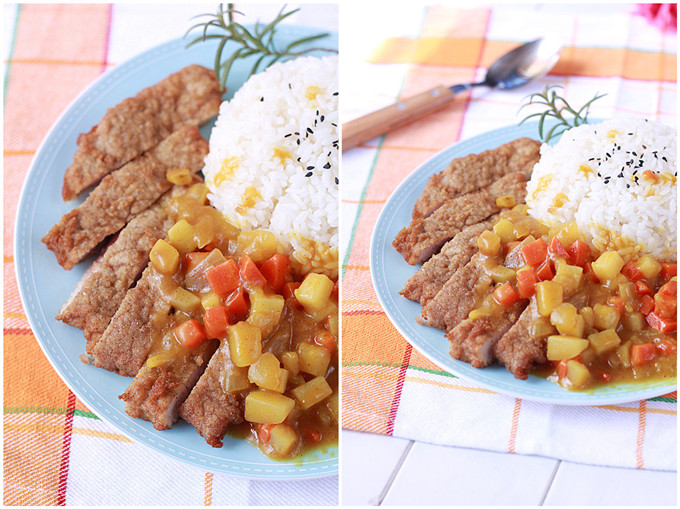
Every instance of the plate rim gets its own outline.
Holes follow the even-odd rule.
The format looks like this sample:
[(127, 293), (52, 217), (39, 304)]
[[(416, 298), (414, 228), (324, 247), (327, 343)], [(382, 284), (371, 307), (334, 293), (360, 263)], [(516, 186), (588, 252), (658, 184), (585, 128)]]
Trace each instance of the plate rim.
[[(21, 303), (31, 330), (42, 352), (63, 383), (99, 418), (134, 443), (147, 447), (167, 457), (197, 468), (204, 468), (210, 471), (247, 479), (275, 481), (302, 481), (337, 476), (339, 469), (339, 443), (327, 448), (329, 457), (307, 462), (296, 459), (278, 461), (267, 457), (260, 452), (265, 463), (258, 464), (233, 458), (224, 458), (224, 463), (218, 464), (183, 445), (172, 442), (172, 438), (152, 437), (146, 427), (151, 426), (149, 422), (131, 418), (122, 409), (122, 418), (131, 421), (126, 423), (111, 416), (106, 407), (114, 407), (110, 401), (92, 402), (90, 394), (99, 397), (96, 388), (68, 373), (71, 369), (68, 364), (61, 364), (49, 348), (50, 341), (43, 337), (43, 333), (50, 334), (56, 344), (56, 334), (49, 327), (50, 322), (37, 299), (37, 288), (35, 284), (29, 285), (34, 275), (30, 263), (33, 258), (30, 235), (33, 231), (20, 228), (23, 223), (34, 224), (36, 209), (28, 210), (29, 194), (27, 183), (37, 175), (39, 165), (46, 157), (45, 152), (51, 144), (64, 142), (57, 139), (57, 131), (62, 128), (66, 118), (74, 114), (77, 107), (85, 107), (85, 99), (99, 87), (113, 85), (118, 80), (127, 81), (126, 76), (137, 67), (158, 59), (165, 60), (172, 52), (185, 48), (186, 37), (176, 37), (150, 47), (134, 55), (102, 73), (80, 91), (59, 114), (42, 139), (26, 173), (17, 202), (17, 210), (14, 217), (13, 252), (16, 261), (14, 271)], [(280, 38), (320, 31), (329, 34), (332, 46), (337, 40), (337, 31), (317, 29), (309, 26), (288, 24), (280, 26), (277, 33)], [(207, 40), (203, 51), (209, 51), (214, 42)], [(39, 312), (48, 328), (43, 332), (40, 316), (35, 314)], [(63, 355), (73, 366), (78, 359), (69, 359)], [(322, 449), (311, 453), (327, 454)], [(254, 465), (250, 467), (241, 467), (239, 463)], [(79, 382), (84, 382), (86, 389), (79, 386)]]
[[(525, 136), (535, 139), (539, 137), (528, 132), (533, 129), (536, 134), (538, 122), (534, 121), (518, 125), (511, 124), (480, 133), (456, 142), (441, 150), (423, 162), (407, 175), (391, 193), (379, 214), (372, 231), (369, 247), (369, 265), (372, 283), (381, 306), (391, 323), (405, 340), (422, 355), (445, 372), (496, 393), (535, 402), (566, 406), (594, 406), (606, 404), (623, 404), (661, 396), (677, 390), (677, 378), (667, 383), (659, 382), (656, 386), (623, 392), (590, 396), (587, 391), (579, 392), (563, 389), (565, 398), (561, 399), (547, 395), (513, 390), (511, 387), (497, 386), (485, 376), (477, 377), (469, 374), (483, 371), (461, 361), (450, 357), (445, 364), (429, 346), (427, 338), (418, 338), (414, 341), (410, 332), (402, 325), (402, 319), (407, 320), (400, 312), (399, 307), (394, 308), (388, 298), (385, 282), (382, 278), (381, 263), (384, 243), (380, 237), (388, 231), (392, 223), (390, 214), (399, 208), (396, 204), (400, 195), (405, 189), (424, 184), (430, 175), (443, 170), (453, 157), (461, 157), (466, 151), (468, 146), (473, 146), (486, 138), (490, 141), (515, 134), (515, 138)], [(483, 370), (506, 370), (501, 366), (495, 364)], [(617, 387), (635, 386), (634, 383), (617, 384)], [(590, 119), (589, 123), (597, 123), (603, 119)], [(438, 166), (439, 169), (429, 170), (428, 166)], [(399, 295), (399, 299), (407, 300)]]

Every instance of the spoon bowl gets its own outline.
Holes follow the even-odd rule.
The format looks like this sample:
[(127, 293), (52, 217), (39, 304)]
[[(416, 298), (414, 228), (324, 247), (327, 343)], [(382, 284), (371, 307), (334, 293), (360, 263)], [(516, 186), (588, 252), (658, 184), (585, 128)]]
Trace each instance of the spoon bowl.
[(342, 151), (347, 150), (441, 108), (453, 100), (457, 94), (474, 87), (482, 86), (501, 89), (512, 89), (523, 85), (532, 80), (543, 76), (551, 70), (559, 59), (561, 44), (555, 38), (545, 37), (523, 44), (500, 57), (489, 68), (484, 79), (479, 82), (454, 85), (450, 87), (440, 86), (406, 99), (367, 115), (343, 124)]

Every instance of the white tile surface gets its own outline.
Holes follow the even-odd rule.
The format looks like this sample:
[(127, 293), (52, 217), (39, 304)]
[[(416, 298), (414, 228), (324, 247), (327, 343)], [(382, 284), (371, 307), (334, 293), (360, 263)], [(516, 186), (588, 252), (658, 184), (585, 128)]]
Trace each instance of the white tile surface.
[(398, 466), (410, 442), (406, 440), (379, 435), (343, 430), (342, 435), (341, 483), (342, 487), (341, 498), (342, 505), (379, 505), (385, 490), (391, 480), (392, 474)]
[(656, 506), (662, 505), (677, 506), (677, 472), (671, 472), (640, 470), (582, 465), (563, 461), (559, 467), (545, 500), (545, 505), (563, 505)]
[(557, 460), (531, 456), (524, 456), (469, 449), (414, 443), (383, 501), (383, 505), (516, 505), (521, 506), (540, 505), (558, 464)]

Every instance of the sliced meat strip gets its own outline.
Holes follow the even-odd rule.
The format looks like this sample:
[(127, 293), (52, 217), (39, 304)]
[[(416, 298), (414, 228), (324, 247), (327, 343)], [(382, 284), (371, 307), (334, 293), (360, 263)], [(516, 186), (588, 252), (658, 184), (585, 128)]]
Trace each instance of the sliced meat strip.
[(447, 331), (451, 329), (467, 317), (469, 313), (480, 300), (491, 292), (493, 283), (491, 278), (484, 267), (485, 257), (477, 252), (467, 264), (456, 271), (442, 288), (428, 304), (422, 308), (421, 314), (417, 319), (418, 323)]
[(478, 191), (467, 194), (446, 202), (427, 218), (421, 218), (413, 220), (410, 225), (402, 229), (393, 241), (393, 245), (402, 255), (407, 262), (412, 265), (424, 262), (439, 250), (442, 246), (465, 228), (485, 220), (501, 210), (496, 204), (496, 198), (508, 195), (512, 195), (517, 203), (523, 203), (526, 195), (526, 180), (523, 174), (513, 173), (505, 176), (489, 186)]
[(78, 146), (72, 165), (66, 170), (62, 192), (64, 200), (73, 200), (83, 191), (100, 181), (104, 176), (158, 144), (174, 132), (186, 125), (198, 126), (217, 115), (221, 101), (221, 89), (213, 71), (198, 65), (190, 65), (152, 86), (143, 90), (133, 97), (124, 100), (114, 107), (109, 109), (98, 124), (89, 132), (80, 135), (77, 140)]
[(161, 195), (170, 189), (172, 185), (166, 178), (167, 171), (177, 168), (187, 168), (194, 174), (203, 167), (203, 160), (208, 151), (208, 142), (204, 140), (196, 127), (185, 127), (176, 132), (145, 154), (104, 178), (83, 203), (68, 213), (45, 236), (42, 240), (55, 254), (60, 265), (68, 270), (87, 256), (109, 236), (114, 234), (124, 227), (131, 219), (154, 203)]
[(445, 170), (432, 176), (429, 180), (422, 194), (415, 204), (412, 217), (414, 219), (427, 217), (446, 201), (489, 185), (500, 178), (509, 173), (522, 173), (528, 181), (533, 168), (539, 157), (540, 142), (526, 138), (519, 138), (496, 148), (480, 153), (454, 159)]
[(127, 292), (121, 304), (93, 350), (94, 365), (125, 376), (135, 376), (144, 364), (150, 352), (155, 334), (160, 333), (173, 308), (162, 291), (162, 276), (147, 266), (137, 284)]
[(149, 252), (157, 240), (165, 237), (168, 230), (174, 223), (173, 215), (169, 209), (169, 203), (172, 192), (168, 192), (154, 205), (131, 220), (109, 244), (84, 274), (70, 298), (64, 305), (56, 317), (63, 322), (83, 330), (87, 342), (86, 351), (90, 355), (123, 300), (128, 289), (133, 285), (149, 262)]
[(477, 238), (484, 230), (492, 228), (496, 216), (492, 216), (489, 220), (464, 228), (442, 247), (440, 252), (429, 259), (406, 283), (404, 288), (400, 293), (408, 299), (419, 302), (424, 307), (439, 291), (457, 269), (468, 263), (477, 250)]
[(449, 331), (446, 336), (450, 344), (450, 353), (452, 357), (469, 363), (478, 368), (488, 367), (495, 361), (494, 347), (503, 335), (511, 328), (528, 304), (528, 300), (523, 300), (511, 306), (503, 307), (499, 315), (492, 317), (483, 317), (472, 320), (468, 318)]
[(212, 358), (206, 370), (180, 408), (179, 414), (181, 418), (193, 425), (199, 434), (213, 447), (221, 447), (223, 438), (229, 425), (242, 423), (244, 419), (244, 398), (238, 393), (227, 393), (223, 387), (223, 379), (226, 373), (234, 365), (231, 361), (228, 343), (224, 340)]
[(529, 373), (534, 365), (546, 362), (547, 348), (546, 338), (535, 338), (531, 336), (530, 331), (531, 324), (540, 317), (534, 297), (515, 323), (501, 338), (494, 347), (495, 358), (519, 379), (527, 379)]
[(190, 352), (162, 366), (150, 367), (146, 365), (141, 368), (127, 389), (119, 398), (125, 401), (125, 412), (133, 418), (141, 418), (151, 422), (156, 430), (170, 429), (178, 420), (179, 407), (185, 400), (196, 383), (204, 372), (219, 343), (214, 340), (204, 343)]

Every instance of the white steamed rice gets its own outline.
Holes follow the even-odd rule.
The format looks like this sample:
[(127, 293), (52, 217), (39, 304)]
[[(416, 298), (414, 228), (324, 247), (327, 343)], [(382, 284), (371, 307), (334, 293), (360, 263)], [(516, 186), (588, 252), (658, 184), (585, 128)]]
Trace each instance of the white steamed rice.
[(648, 253), (661, 260), (675, 261), (677, 248), (676, 202), (676, 130), (661, 124), (638, 119), (625, 118), (608, 120), (598, 124), (580, 126), (566, 131), (555, 146), (542, 145), (540, 161), (536, 165), (527, 188), (528, 213), (550, 226), (575, 221), (581, 233), (596, 251), (632, 249), (639, 254)]
[(219, 115), (210, 137), (210, 150), (203, 169), (211, 204), (223, 213), (229, 222), (243, 230), (266, 229), (273, 232), (297, 262), (306, 270), (313, 268), (329, 273), (337, 272), (338, 220), (338, 161), (339, 153), (337, 56), (322, 58), (306, 57), (276, 64), (249, 79), (235, 94), (231, 100), (222, 104)]

